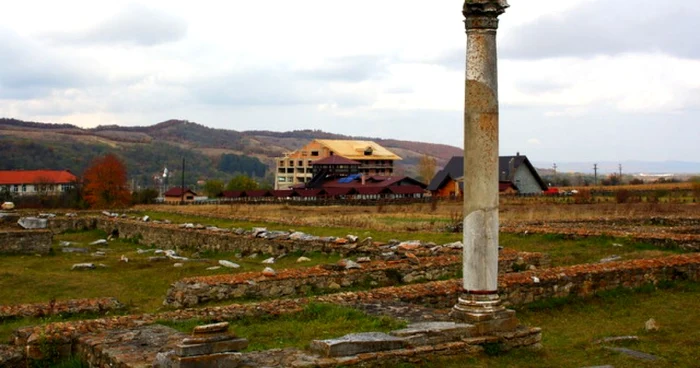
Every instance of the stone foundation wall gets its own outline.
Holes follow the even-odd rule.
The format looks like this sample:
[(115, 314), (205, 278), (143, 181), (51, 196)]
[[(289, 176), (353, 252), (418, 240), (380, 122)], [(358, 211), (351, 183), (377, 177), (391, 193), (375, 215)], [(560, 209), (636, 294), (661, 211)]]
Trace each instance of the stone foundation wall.
[(95, 299), (77, 299), (56, 301), (47, 303), (24, 304), (0, 306), (0, 321), (9, 319), (27, 317), (42, 317), (56, 315), (60, 315), (65, 316), (82, 313), (102, 313), (117, 310), (123, 308), (122, 304), (114, 298), (97, 298)]
[(0, 230), (0, 254), (48, 254), (50, 250), (52, 242), (52, 232), (47, 230)]
[[(346, 292), (309, 298), (269, 300), (257, 303), (233, 304), (223, 306), (192, 309), (183, 309), (155, 314), (145, 314), (76, 321), (50, 323), (45, 325), (21, 328), (13, 332), (12, 346), (23, 347), (39, 344), (41, 335), (47, 337), (49, 343), (54, 341), (59, 345), (69, 344), (84, 334), (112, 329), (127, 329), (155, 323), (159, 320), (187, 320), (196, 318), (206, 321), (224, 321), (264, 315), (277, 315), (300, 312), (309, 302), (353, 305), (359, 303), (375, 303), (397, 300), (430, 304), (436, 307), (451, 308), (456, 302), (457, 295), (461, 290), (461, 280), (448, 280), (394, 287), (388, 287), (359, 292)], [(512, 304), (525, 303), (552, 297), (576, 296), (589, 296), (596, 292), (619, 287), (638, 287), (661, 281), (681, 280), (700, 281), (700, 254), (695, 253), (654, 259), (575, 266), (507, 274), (501, 276), (499, 287), (507, 302)], [(15, 354), (17, 349), (0, 346), (0, 353), (7, 351), (8, 355)], [(21, 349), (25, 352), (32, 349)], [(0, 363), (3, 358), (0, 354)]]
[[(312, 291), (333, 290), (364, 284), (383, 286), (436, 280), (457, 275), (462, 269), (461, 256), (453, 255), (437, 257), (425, 257), (384, 262), (378, 261), (362, 264), (361, 269), (335, 270), (322, 266), (317, 266), (305, 269), (293, 269), (283, 270), (273, 277), (266, 277), (260, 272), (251, 272), (232, 275), (222, 275), (188, 278), (175, 282), (169, 289), (163, 304), (167, 306), (179, 308), (195, 306), (202, 303), (240, 298), (276, 298), (307, 294)], [(548, 266), (548, 258), (539, 253), (513, 252), (504, 251), (499, 258), (499, 272), (512, 272), (514, 268), (523, 268)]]

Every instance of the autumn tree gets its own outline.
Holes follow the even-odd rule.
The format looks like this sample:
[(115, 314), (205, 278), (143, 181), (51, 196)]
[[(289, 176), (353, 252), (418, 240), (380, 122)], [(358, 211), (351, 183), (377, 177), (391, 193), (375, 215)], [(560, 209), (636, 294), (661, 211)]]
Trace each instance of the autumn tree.
[(431, 157), (426, 154), (424, 154), (419, 161), (417, 169), (418, 173), (418, 179), (426, 183), (430, 182), (435, 174), (437, 165), (435, 158)]
[(251, 190), (258, 189), (258, 183), (253, 179), (245, 175), (237, 175), (232, 178), (226, 186), (226, 190), (234, 191)]
[(108, 207), (121, 207), (129, 205), (131, 197), (127, 186), (127, 172), (124, 164), (115, 154), (108, 154), (104, 156), (96, 158), (86, 170), (84, 174), (84, 183), (83, 190), (85, 200), (93, 207), (107, 208)]
[(207, 180), (204, 185), (204, 190), (209, 198), (215, 198), (219, 196), (223, 191), (225, 185), (223, 181), (213, 179), (215, 180)]

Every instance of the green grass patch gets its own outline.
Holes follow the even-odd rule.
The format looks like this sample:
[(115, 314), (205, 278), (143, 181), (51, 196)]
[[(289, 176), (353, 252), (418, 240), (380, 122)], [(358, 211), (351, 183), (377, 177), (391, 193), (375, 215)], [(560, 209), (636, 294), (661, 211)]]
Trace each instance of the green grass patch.
[[(350, 333), (377, 331), (385, 332), (406, 327), (406, 323), (387, 317), (381, 317), (371, 316), (352, 308), (335, 305), (313, 303), (308, 305), (299, 313), (279, 316), (259, 317), (230, 321), (230, 328), (238, 336), (247, 338), (250, 343), (247, 351), (254, 351), (288, 347), (307, 348), (311, 340), (335, 338)], [(195, 326), (209, 322), (200, 320), (176, 321), (175, 322), (163, 321), (159, 323), (189, 334)]]
[[(544, 348), (540, 351), (519, 350), (470, 358), (428, 358), (421, 364), (409, 364), (404, 367), (435, 367), (454, 368), (467, 366), (474, 367), (575, 367), (611, 365), (617, 368), (648, 367), (697, 367), (697, 353), (700, 349), (700, 315), (697, 311), (697, 306), (700, 301), (700, 284), (691, 282), (666, 283), (655, 289), (646, 287), (633, 290), (617, 289), (600, 293), (591, 298), (571, 300), (567, 303), (542, 305), (538, 308), (525, 307), (517, 310), (517, 316), (524, 325), (542, 327)], [(625, 344), (628, 348), (657, 356), (660, 360), (649, 362), (642, 361), (608, 350), (593, 342), (604, 337), (635, 335), (641, 340), (637, 343)], [(654, 318), (662, 326), (658, 332), (646, 332), (643, 324), (650, 318)]]

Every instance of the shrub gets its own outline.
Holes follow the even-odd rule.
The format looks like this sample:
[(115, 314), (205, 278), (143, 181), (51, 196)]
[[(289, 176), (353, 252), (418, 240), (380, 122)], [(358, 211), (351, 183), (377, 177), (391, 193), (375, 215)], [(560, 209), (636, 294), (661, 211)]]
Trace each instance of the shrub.
[(629, 202), (631, 198), (631, 194), (629, 190), (623, 189), (622, 189), (615, 192), (616, 202), (619, 203), (625, 203)]

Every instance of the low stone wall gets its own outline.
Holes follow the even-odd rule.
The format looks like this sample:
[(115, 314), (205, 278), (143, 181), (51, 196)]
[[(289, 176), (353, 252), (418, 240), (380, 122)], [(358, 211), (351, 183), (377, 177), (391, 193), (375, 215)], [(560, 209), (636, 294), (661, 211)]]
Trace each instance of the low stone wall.
[[(365, 284), (384, 286), (400, 283), (424, 282), (457, 275), (462, 268), (462, 259), (458, 254), (449, 256), (409, 258), (398, 261), (376, 261), (362, 264), (360, 269), (336, 269), (326, 266), (317, 266), (305, 269), (286, 269), (271, 277), (266, 277), (260, 272), (250, 272), (231, 275), (222, 275), (187, 278), (173, 283), (169, 289), (163, 304), (174, 308), (192, 307), (202, 303), (240, 298), (276, 298), (306, 294), (311, 291), (340, 289)], [(499, 273), (512, 272), (515, 268), (526, 269), (532, 267), (548, 267), (548, 257), (538, 253), (517, 252), (504, 250), (499, 258)]]
[(122, 304), (114, 298), (98, 298), (94, 299), (77, 299), (56, 301), (47, 303), (24, 304), (14, 305), (0, 306), (0, 321), (9, 319), (27, 317), (42, 317), (56, 315), (60, 315), (65, 316), (83, 313), (102, 313), (117, 310), (123, 308)]
[(0, 253), (5, 254), (48, 254), (50, 250), (52, 242), (52, 232), (47, 230), (0, 230)]
[(97, 228), (98, 217), (56, 217), (48, 219), (47, 225), (49, 230), (56, 234), (60, 234), (67, 231), (80, 231), (91, 230)]
[[(451, 308), (456, 302), (457, 294), (461, 292), (461, 280), (448, 280), (394, 287), (388, 287), (359, 292), (346, 292), (309, 298), (271, 300), (258, 303), (232, 304), (227, 306), (183, 309), (155, 314), (146, 314), (54, 323), (38, 326), (21, 328), (14, 331), (12, 345), (27, 348), (21, 350), (26, 352), (40, 343), (54, 342), (59, 345), (74, 344), (81, 335), (113, 329), (128, 329), (155, 323), (160, 320), (187, 320), (196, 318), (207, 321), (224, 321), (258, 316), (286, 314), (300, 312), (309, 302), (351, 305), (388, 302), (397, 300), (431, 305), (441, 308)], [(499, 288), (506, 302), (510, 304), (520, 304), (553, 297), (580, 296), (589, 296), (597, 292), (618, 287), (634, 288), (662, 281), (683, 280), (700, 281), (700, 254), (695, 253), (661, 258), (555, 268), (551, 269), (505, 274), (499, 279)], [(17, 349), (0, 346), (0, 353), (6, 351), (9, 355), (16, 354)]]

